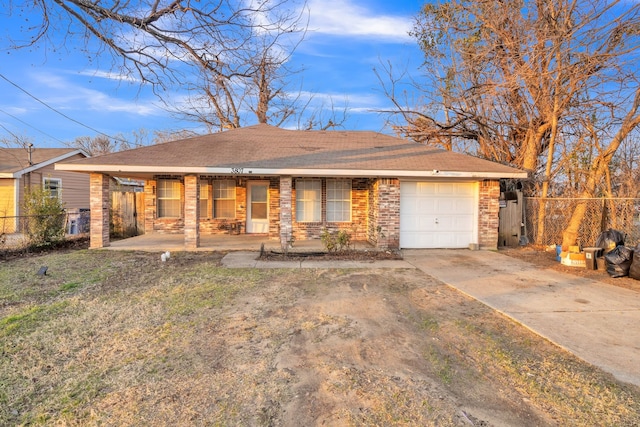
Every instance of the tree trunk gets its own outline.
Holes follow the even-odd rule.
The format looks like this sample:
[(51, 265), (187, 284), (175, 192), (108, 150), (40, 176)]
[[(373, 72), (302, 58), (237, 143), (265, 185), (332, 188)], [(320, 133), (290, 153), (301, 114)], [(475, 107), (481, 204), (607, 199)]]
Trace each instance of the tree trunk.
[[(624, 139), (640, 124), (640, 114), (637, 113), (640, 109), (640, 86), (636, 90), (633, 104), (623, 120), (620, 128), (607, 148), (599, 153), (593, 163), (594, 166), (590, 172), (582, 192), (579, 198), (587, 198), (592, 197), (601, 178), (607, 174), (612, 158)], [(586, 210), (586, 202), (581, 202), (576, 206), (568, 224), (563, 233), (563, 248), (576, 244), (579, 227), (583, 220)]]

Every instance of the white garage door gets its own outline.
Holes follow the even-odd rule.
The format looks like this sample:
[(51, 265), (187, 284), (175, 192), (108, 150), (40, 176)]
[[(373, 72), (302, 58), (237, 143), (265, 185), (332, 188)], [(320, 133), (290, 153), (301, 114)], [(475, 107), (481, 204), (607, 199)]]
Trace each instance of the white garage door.
[(476, 184), (472, 183), (438, 182), (408, 182), (401, 182), (400, 203), (400, 248), (466, 248), (471, 243), (476, 243)]

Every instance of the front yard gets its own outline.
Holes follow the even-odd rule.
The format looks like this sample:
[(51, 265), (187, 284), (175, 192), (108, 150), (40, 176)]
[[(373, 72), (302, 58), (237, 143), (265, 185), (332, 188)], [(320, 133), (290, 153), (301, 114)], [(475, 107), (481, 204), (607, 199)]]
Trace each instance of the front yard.
[[(219, 267), (223, 253), (174, 253), (166, 263), (160, 262), (160, 254), (78, 250), (0, 261), (0, 425), (254, 425), (263, 426), (336, 425), (435, 425), (439, 426), (540, 425), (626, 426), (640, 424), (640, 389), (619, 382), (482, 305), (416, 270), (232, 270)], [(47, 276), (36, 275), (42, 265), (48, 266)]]

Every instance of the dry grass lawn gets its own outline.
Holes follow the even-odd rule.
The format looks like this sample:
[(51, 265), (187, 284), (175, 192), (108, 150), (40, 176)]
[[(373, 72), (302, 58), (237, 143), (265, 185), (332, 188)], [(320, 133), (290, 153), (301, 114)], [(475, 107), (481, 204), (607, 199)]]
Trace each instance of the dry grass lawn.
[[(519, 425), (627, 426), (640, 425), (640, 390), (592, 367), (500, 315), (416, 270), (291, 270), (221, 269), (221, 253), (176, 253), (164, 264), (158, 254), (78, 250), (0, 261), (0, 425), (75, 425), (160, 426), (193, 425), (215, 426), (406, 425), (463, 426)], [(35, 275), (42, 264), (49, 267), (48, 276)]]

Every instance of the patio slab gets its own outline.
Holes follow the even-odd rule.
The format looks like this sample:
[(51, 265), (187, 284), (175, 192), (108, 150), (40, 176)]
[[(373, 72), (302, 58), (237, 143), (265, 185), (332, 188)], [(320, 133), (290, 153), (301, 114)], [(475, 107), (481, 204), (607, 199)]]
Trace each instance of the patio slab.
[[(206, 236), (201, 235), (200, 246), (196, 249), (188, 249), (188, 251), (254, 251), (259, 252), (264, 243), (264, 250), (282, 252), (279, 240), (263, 235), (255, 235), (247, 234), (233, 235), (223, 234)], [(170, 251), (174, 252), (187, 250), (184, 245), (184, 234), (166, 234), (152, 233), (120, 240), (112, 240), (109, 247), (102, 248), (108, 250), (122, 250), (156, 252)], [(324, 247), (320, 240), (302, 240), (295, 243), (294, 251), (323, 251)]]

